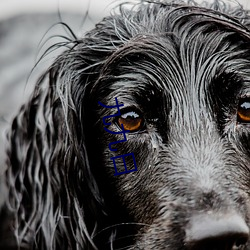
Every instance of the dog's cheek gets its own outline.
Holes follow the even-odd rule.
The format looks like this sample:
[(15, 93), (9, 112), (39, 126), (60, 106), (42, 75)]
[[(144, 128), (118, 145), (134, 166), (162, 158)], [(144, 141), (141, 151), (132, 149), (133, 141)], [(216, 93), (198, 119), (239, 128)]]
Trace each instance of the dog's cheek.
[(234, 128), (234, 126), (231, 127), (235, 129), (230, 129), (227, 133), (227, 137), (226, 137), (228, 141), (233, 147), (236, 151), (240, 159), (246, 162), (246, 165), (250, 160), (250, 126), (242, 124), (237, 124)]
[[(152, 145), (150, 136), (142, 135), (135, 140), (128, 140), (127, 147), (121, 148), (116, 154), (131, 153), (126, 150), (130, 150), (134, 153), (137, 171), (132, 172), (115, 176), (111, 175), (114, 182), (120, 199), (123, 205), (126, 206), (129, 212), (134, 218), (136, 222), (140, 222), (144, 223), (151, 224), (156, 215), (158, 211), (157, 196), (156, 194), (158, 189), (159, 181), (158, 182), (159, 176), (155, 171), (158, 159), (158, 154)], [(127, 168), (131, 169), (135, 166), (132, 160), (127, 161)], [(116, 168), (121, 169), (119, 170), (124, 170), (124, 165), (121, 161)], [(111, 170), (110, 174), (115, 171), (110, 168)]]
[(250, 159), (250, 129), (248, 130), (244, 130), (244, 131), (239, 137), (239, 141), (238, 139), (237, 145), (240, 141), (241, 142), (243, 151), (245, 152), (248, 157), (249, 161)]

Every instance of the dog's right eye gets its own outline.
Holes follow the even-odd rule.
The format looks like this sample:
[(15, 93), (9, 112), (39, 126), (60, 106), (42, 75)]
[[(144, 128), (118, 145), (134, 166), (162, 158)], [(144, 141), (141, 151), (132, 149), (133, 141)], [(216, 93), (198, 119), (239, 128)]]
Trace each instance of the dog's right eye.
[(144, 120), (140, 114), (135, 111), (129, 111), (125, 113), (124, 113), (117, 119), (117, 123), (120, 128), (122, 128), (121, 124), (122, 126), (122, 123), (125, 130), (129, 130), (131, 132), (136, 132), (140, 130), (144, 127)]
[(240, 100), (238, 107), (237, 114), (237, 121), (243, 123), (250, 123), (250, 98), (242, 98), (244, 99)]

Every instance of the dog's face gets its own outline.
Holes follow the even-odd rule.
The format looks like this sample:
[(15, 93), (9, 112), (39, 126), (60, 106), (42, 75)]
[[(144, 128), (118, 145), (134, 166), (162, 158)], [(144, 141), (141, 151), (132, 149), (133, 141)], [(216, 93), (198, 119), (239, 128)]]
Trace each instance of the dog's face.
[[(231, 28), (228, 22), (216, 14), (208, 13), (204, 10), (192, 9), (188, 11), (174, 11), (167, 17), (162, 13), (155, 19), (154, 30), (150, 25), (148, 33), (139, 32), (118, 48), (104, 64), (102, 74), (94, 86), (97, 114), (94, 120), (94, 130), (101, 145), (99, 152), (102, 156), (99, 160), (98, 171), (106, 173), (104, 182), (106, 187), (110, 182), (109, 193), (116, 192), (117, 198), (126, 208), (134, 223), (138, 223), (138, 230), (132, 235), (127, 231), (127, 238), (134, 237), (134, 243), (127, 249), (202, 249), (240, 249), (247, 241), (250, 222), (249, 172), (250, 140), (250, 46), (249, 33), (239, 26)], [(114, 166), (111, 157), (134, 153), (138, 171), (116, 176)], [(97, 100), (108, 106), (116, 105), (115, 98), (124, 106), (120, 107), (121, 115), (106, 119), (112, 124), (106, 127), (103, 123), (103, 117), (116, 115), (117, 108), (108, 109), (98, 105)], [(123, 134), (111, 134), (104, 130), (104, 126), (114, 132), (122, 131), (121, 124), (131, 132), (126, 134), (127, 141), (111, 145), (118, 151), (110, 151), (109, 143), (125, 139)], [(118, 171), (124, 171), (124, 162), (117, 162)], [(131, 159), (126, 162), (128, 169), (133, 169), (134, 164)], [(172, 19), (171, 23), (165, 22)]]
[[(8, 231), (17, 238), (10, 242), (4, 233), (4, 247), (18, 245), (24, 249), (97, 249), (192, 250), (217, 249), (221, 250), (250, 249), (249, 237), (250, 215), (250, 54), (250, 17), (241, 9), (225, 9), (216, 1), (212, 6), (213, 10), (180, 4), (142, 3), (128, 11), (122, 8), (120, 13), (105, 19), (83, 38), (73, 41), (73, 46), (59, 57), (39, 82), (31, 100), (25, 105), (14, 120), (9, 137), (11, 145), (8, 154), (7, 182), (9, 189), (9, 201), (14, 218), (5, 225), (15, 225)], [(130, 156), (125, 159), (127, 170), (133, 170), (136, 164), (137, 170), (116, 176), (114, 160), (119, 174), (126, 169), (122, 158), (113, 158), (133, 153), (135, 162)], [(120, 112), (115, 108), (104, 108), (117, 105), (116, 100), (120, 105)], [(239, 19), (229, 17), (238, 14)], [(221, 14), (218, 9), (227, 13)]]

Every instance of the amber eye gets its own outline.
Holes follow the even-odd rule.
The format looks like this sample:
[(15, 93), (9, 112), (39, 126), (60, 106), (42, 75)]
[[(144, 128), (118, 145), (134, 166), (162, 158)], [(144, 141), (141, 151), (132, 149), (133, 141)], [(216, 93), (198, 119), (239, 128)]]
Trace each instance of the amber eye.
[(144, 120), (137, 112), (133, 111), (130, 111), (123, 114), (118, 118), (117, 123), (120, 128), (122, 127), (121, 125), (122, 123), (125, 130), (129, 130), (130, 132), (134, 132), (139, 130), (143, 128), (144, 124)]
[(245, 98), (243, 99), (239, 102), (237, 114), (237, 121), (239, 122), (246, 123), (250, 123), (250, 98)]

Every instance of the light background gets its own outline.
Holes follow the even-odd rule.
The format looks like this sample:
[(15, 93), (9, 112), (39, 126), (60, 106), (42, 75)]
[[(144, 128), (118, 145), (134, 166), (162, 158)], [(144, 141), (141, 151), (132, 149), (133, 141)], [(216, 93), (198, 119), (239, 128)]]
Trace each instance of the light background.
[(117, 4), (122, 1), (118, 0), (0, 0), (0, 19), (3, 19), (7, 17), (22, 13), (46, 12), (51, 12), (60, 10), (61, 11), (84, 13), (88, 10), (91, 15), (99, 16), (103, 16), (108, 13), (111, 7)]
[[(17, 14), (30, 12), (53, 11), (57, 11), (59, 7), (60, 11), (84, 12), (88, 9), (90, 13), (98, 16), (102, 16), (108, 13), (110, 8), (123, 0), (116, 0), (0, 0), (0, 19)], [(245, 8), (250, 9), (250, 0), (238, 0), (240, 1), (232, 0), (224, 0), (224, 1), (232, 4), (236, 4), (238, 3), (243, 4)], [(206, 1), (210, 2), (213, 0), (208, 0)], [(200, 2), (203, 0), (197, 0)], [(134, 0), (129, 0), (132, 1)]]

